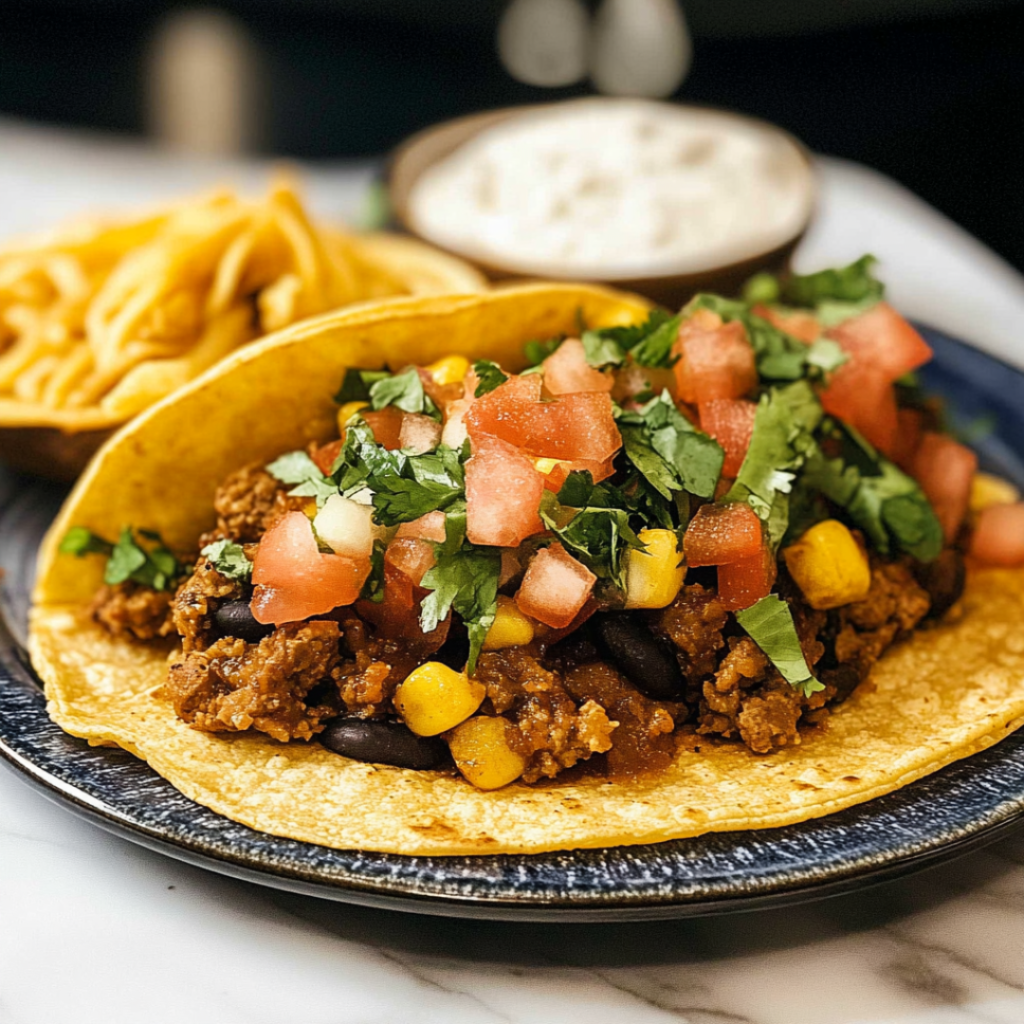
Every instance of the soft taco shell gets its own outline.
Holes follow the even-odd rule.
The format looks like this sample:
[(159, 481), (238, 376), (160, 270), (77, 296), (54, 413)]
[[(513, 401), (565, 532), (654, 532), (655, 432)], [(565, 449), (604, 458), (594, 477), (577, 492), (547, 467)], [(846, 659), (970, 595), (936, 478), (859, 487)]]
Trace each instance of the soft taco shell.
[(186, 727), (154, 693), (164, 680), (169, 648), (119, 642), (90, 622), (84, 610), (101, 580), (101, 562), (56, 555), (59, 538), (74, 523), (111, 536), (125, 523), (159, 530), (171, 545), (188, 551), (213, 520), (211, 501), (217, 483), (238, 466), (331, 435), (334, 413), (331, 397), (346, 367), (427, 363), (452, 352), (488, 358), (517, 369), (524, 340), (576, 330), (578, 311), (594, 326), (633, 321), (645, 315), (642, 300), (592, 287), (537, 284), (477, 296), (401, 300), (309, 321), (241, 351), (126, 427), (103, 449), (69, 498), (43, 545), (30, 637), (31, 659), (46, 685), (51, 717), (67, 731), (95, 743), (116, 744), (140, 756), (190, 798), (260, 831), (330, 846), (418, 855), (527, 852), (654, 842), (709, 832), (778, 826), (818, 817), (888, 792), (996, 742), (1024, 722), (1024, 574), (1004, 571), (973, 575), (956, 620), (918, 633), (879, 662), (870, 682), (831, 715), (829, 730), (772, 756), (755, 756), (739, 744), (701, 742), (699, 751), (682, 750), (669, 770), (627, 783), (593, 778), (480, 792), (459, 777), (351, 762), (315, 744), (280, 744), (259, 734), (210, 735)]

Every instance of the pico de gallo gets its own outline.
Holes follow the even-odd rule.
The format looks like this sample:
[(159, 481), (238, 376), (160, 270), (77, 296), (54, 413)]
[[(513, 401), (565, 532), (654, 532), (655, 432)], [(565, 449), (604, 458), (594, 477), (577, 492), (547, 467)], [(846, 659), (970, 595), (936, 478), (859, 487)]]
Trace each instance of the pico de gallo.
[(281, 741), (314, 741), (350, 758), (414, 769), (457, 770), (483, 790), (583, 771), (622, 776), (664, 768), (679, 748), (742, 742), (757, 755), (775, 752), (827, 728), (830, 709), (847, 698), (890, 646), (956, 605), (967, 561), (1024, 565), (1024, 504), (1010, 484), (978, 472), (976, 455), (942, 428), (942, 408), (922, 394), (913, 375), (932, 355), (927, 342), (887, 303), (868, 256), (848, 267), (804, 276), (758, 276), (739, 300), (699, 294), (676, 316), (656, 309), (644, 323), (529, 342), (522, 369), (452, 355), (428, 366), (349, 370), (338, 384), (338, 439), (241, 468), (225, 480), (212, 500), (217, 523), (191, 562), (168, 550), (155, 534), (126, 527), (115, 542), (74, 527), (64, 539), (64, 551), (107, 555), (106, 584), (93, 605), (94, 618), (112, 632), (142, 640), (179, 638), (163, 693), (183, 721), (209, 732), (259, 731)]

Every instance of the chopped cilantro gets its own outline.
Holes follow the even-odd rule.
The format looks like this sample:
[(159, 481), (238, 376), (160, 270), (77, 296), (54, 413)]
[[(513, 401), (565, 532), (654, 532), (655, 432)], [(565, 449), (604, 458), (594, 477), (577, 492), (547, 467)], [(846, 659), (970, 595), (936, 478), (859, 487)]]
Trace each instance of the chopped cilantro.
[(354, 368), (348, 368), (341, 387), (333, 400), (340, 405), (350, 402), (357, 401), (370, 402), (370, 388), (379, 381), (389, 378), (391, 374), (385, 370), (366, 370)]
[(581, 340), (583, 345), (586, 360), (589, 365), (596, 368), (621, 365), (627, 358), (626, 350), (612, 337), (600, 330), (587, 330), (583, 335)]
[(373, 544), (370, 556), (370, 571), (360, 593), (362, 599), (378, 604), (383, 601), (384, 591), (384, 558), (386, 546), (384, 541), (376, 539)]
[(735, 612), (737, 621), (774, 665), (787, 682), (806, 697), (825, 688), (813, 675), (804, 657), (788, 604), (777, 595), (771, 594), (761, 599), (751, 607)]
[(853, 429), (829, 420), (823, 429), (825, 435), (843, 442), (841, 455), (829, 459), (817, 448), (809, 456), (803, 480), (804, 485), (818, 490), (837, 506), (844, 509), (854, 524), (863, 530), (881, 553), (888, 554), (895, 548), (925, 562), (937, 557), (943, 546), (942, 528), (931, 505), (916, 481), (878, 453)]
[(338, 492), (337, 486), (331, 478), (324, 475), (309, 455), (303, 451), (292, 451), (279, 457), (264, 468), (281, 483), (293, 485), (288, 495), (297, 496), (315, 497), (318, 508), (322, 506), (331, 495)]
[(424, 390), (422, 380), (415, 366), (409, 366), (400, 373), (377, 380), (369, 389), (369, 397), (373, 410), (380, 410), (388, 406), (393, 406), (407, 413), (428, 415), (436, 419), (440, 419), (440, 412)]
[(486, 635), (494, 621), (501, 564), (501, 555), (499, 549), (477, 546), (464, 542), (456, 551), (445, 551), (446, 545), (436, 545), (437, 563), (422, 577), (422, 586), (431, 591), (421, 602), (420, 626), (424, 633), (433, 632), (452, 610), (461, 617), (469, 635), (470, 649), (466, 672), (472, 676)]
[(884, 287), (871, 271), (877, 260), (873, 255), (865, 255), (845, 267), (829, 269), (806, 275), (791, 275), (783, 279), (781, 297), (784, 302), (800, 307), (813, 308), (824, 302), (858, 303), (880, 301), (884, 293)]
[(412, 521), (434, 510), (444, 510), (464, 497), (464, 461), (468, 454), (468, 446), (456, 450), (442, 444), (433, 451), (419, 454), (398, 450), (389, 450), (376, 442), (367, 424), (356, 422), (346, 432), (346, 440), (335, 466), (332, 482), (338, 480), (333, 489), (349, 496), (365, 488), (371, 490), (376, 522), (386, 527)]
[[(155, 590), (166, 590), (171, 588), (182, 574), (182, 568), (172, 553), (164, 544), (159, 534), (153, 531), (141, 529), (134, 531), (129, 525), (122, 530), (116, 543), (112, 543), (82, 527), (72, 527), (60, 542), (59, 551), (80, 557), (93, 553), (106, 555), (108, 559), (104, 575), (105, 584), (115, 585), (129, 580)], [(150, 543), (145, 547), (136, 536), (136, 531), (139, 537)]]
[(58, 546), (61, 553), (72, 554), (79, 557), (94, 553), (102, 554), (109, 557), (113, 548), (112, 544), (83, 526), (73, 526), (66, 533)]
[(768, 542), (773, 552), (777, 550), (788, 529), (789, 515), (789, 498), (796, 475), (816, 445), (812, 435), (822, 417), (822, 409), (808, 381), (798, 381), (785, 387), (773, 387), (761, 397), (756, 413), (749, 449), (734, 483), (725, 496), (726, 501), (746, 501), (763, 522)]
[(673, 492), (684, 490), (699, 497), (711, 497), (720, 475), (725, 453), (715, 440), (695, 428), (678, 410), (668, 392), (664, 391), (636, 412), (619, 412), (618, 424), (627, 458), (663, 498), (672, 499)]
[(565, 339), (564, 334), (553, 338), (532, 340), (526, 343), (524, 347), (524, 355), (530, 367), (538, 367), (550, 355), (554, 352)]
[(227, 539), (221, 539), (208, 545), (201, 550), (201, 554), (211, 562), (216, 570), (222, 575), (232, 580), (247, 581), (251, 578), (253, 563), (245, 554), (242, 545)]
[(637, 365), (648, 367), (670, 367), (675, 360), (671, 357), (671, 349), (677, 337), (681, 316), (672, 316), (660, 309), (654, 309), (642, 324), (603, 328), (584, 332), (582, 339), (588, 364), (597, 367), (622, 365), (628, 354)]
[(479, 360), (473, 364), (473, 369), (478, 378), (479, 382), (474, 392), (474, 397), (478, 398), (494, 390), (508, 379), (507, 375), (503, 372), (497, 363), (487, 360)]

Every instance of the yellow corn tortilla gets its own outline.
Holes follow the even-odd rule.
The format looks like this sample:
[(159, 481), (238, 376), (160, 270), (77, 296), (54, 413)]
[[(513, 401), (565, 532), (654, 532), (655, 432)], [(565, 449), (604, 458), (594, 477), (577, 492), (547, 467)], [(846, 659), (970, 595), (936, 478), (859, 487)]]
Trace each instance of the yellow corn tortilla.
[(528, 852), (645, 843), (720, 831), (773, 827), (817, 817), (884, 794), (996, 742), (1024, 722), (1024, 573), (997, 570), (973, 575), (956, 620), (917, 634), (878, 664), (870, 682), (832, 714), (828, 731), (771, 756), (755, 756), (739, 743), (701, 742), (700, 751), (681, 751), (670, 769), (635, 781), (610, 782), (596, 778), (480, 792), (458, 776), (352, 762), (312, 743), (280, 744), (260, 734), (213, 735), (189, 729), (155, 693), (164, 680), (170, 647), (117, 641), (87, 619), (86, 607), (101, 580), (102, 559), (79, 560), (56, 553), (59, 539), (72, 524), (112, 537), (126, 523), (158, 530), (173, 547), (188, 550), (213, 522), (212, 495), (221, 478), (245, 463), (332, 435), (335, 408), (330, 398), (347, 367), (428, 363), (452, 352), (497, 360), (510, 369), (520, 368), (523, 341), (576, 330), (578, 310), (592, 326), (636, 321), (646, 313), (642, 300), (592, 287), (534, 284), (475, 296), (396, 300), (303, 323), (245, 349), (135, 420), (106, 444), (67, 501), (43, 545), (30, 634), (31, 659), (46, 685), (52, 719), (73, 735), (131, 750), (198, 803), (261, 831), (333, 847), (422, 855)]

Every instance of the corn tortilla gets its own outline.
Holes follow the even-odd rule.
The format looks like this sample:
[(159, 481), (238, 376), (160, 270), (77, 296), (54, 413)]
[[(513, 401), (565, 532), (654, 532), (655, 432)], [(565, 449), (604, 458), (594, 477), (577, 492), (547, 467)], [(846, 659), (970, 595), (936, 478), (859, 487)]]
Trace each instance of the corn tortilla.
[(974, 573), (955, 616), (941, 626), (920, 631), (877, 664), (869, 683), (831, 714), (828, 729), (772, 756), (754, 756), (743, 745), (701, 740), (698, 750), (681, 750), (669, 770), (634, 780), (612, 782), (596, 777), (480, 792), (459, 776), (352, 762), (313, 743), (280, 744), (260, 734), (211, 735), (188, 728), (155, 693), (164, 680), (170, 647), (118, 642), (88, 619), (86, 607), (102, 577), (101, 561), (57, 556), (57, 542), (72, 523), (112, 536), (126, 523), (159, 530), (171, 545), (188, 551), (213, 520), (211, 500), (218, 481), (239, 466), (332, 434), (335, 407), (330, 399), (346, 367), (429, 362), (454, 352), (494, 360), (516, 370), (524, 340), (576, 330), (578, 311), (594, 326), (635, 321), (645, 314), (643, 301), (605, 290), (571, 285), (532, 285), (473, 296), (394, 300), (305, 322), (239, 352), (123, 429), (102, 450), (69, 498), (43, 545), (30, 634), (31, 659), (46, 684), (50, 714), (66, 731), (95, 743), (116, 744), (143, 758), (188, 797), (260, 831), (338, 848), (422, 855), (521, 853), (654, 842), (720, 831), (780, 826), (818, 817), (879, 796), (997, 742), (1024, 722), (1024, 574), (1010, 570)]

